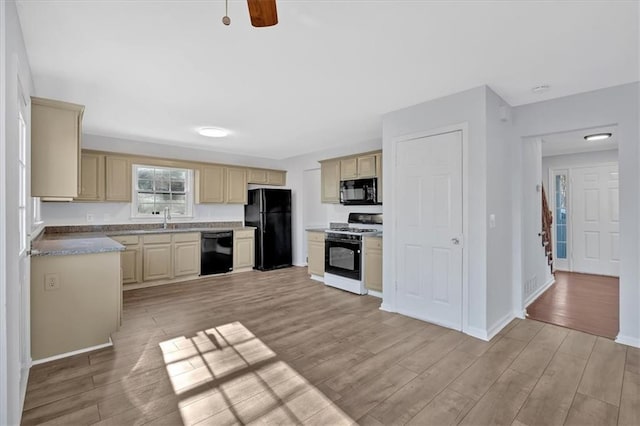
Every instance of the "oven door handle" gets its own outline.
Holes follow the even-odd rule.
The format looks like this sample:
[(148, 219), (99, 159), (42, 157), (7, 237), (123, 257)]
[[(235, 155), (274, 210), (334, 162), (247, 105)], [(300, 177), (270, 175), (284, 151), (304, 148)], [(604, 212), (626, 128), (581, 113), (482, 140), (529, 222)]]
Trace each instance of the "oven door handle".
[(345, 243), (353, 245), (358, 245), (358, 247), (361, 243), (360, 241), (356, 241), (347, 239), (336, 239), (330, 238), (332, 239), (325, 239), (325, 242), (329, 242)]

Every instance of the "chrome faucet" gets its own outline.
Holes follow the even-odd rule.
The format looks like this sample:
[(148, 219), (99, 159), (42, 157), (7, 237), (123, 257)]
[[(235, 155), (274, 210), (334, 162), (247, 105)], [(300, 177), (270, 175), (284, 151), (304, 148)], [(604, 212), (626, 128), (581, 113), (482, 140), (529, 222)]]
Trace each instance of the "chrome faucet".
[(166, 229), (167, 229), (168, 221), (171, 220), (170, 210), (169, 207), (164, 207), (164, 215), (163, 228)]

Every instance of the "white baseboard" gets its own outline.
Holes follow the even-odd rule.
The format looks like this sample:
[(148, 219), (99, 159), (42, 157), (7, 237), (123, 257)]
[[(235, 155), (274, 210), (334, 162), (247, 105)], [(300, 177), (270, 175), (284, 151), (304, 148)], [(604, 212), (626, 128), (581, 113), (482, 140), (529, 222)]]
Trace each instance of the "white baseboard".
[(21, 413), (24, 408), (24, 403), (26, 395), (27, 388), (30, 370), (30, 365), (29, 367), (23, 368), (22, 367), (20, 382), (20, 399), (19, 401)]
[(618, 335), (615, 341), (617, 343), (635, 347), (640, 349), (640, 339), (638, 338), (633, 337), (629, 336)]
[(546, 283), (528, 297), (525, 301), (524, 305), (525, 309), (539, 297), (545, 291), (552, 285), (555, 283), (555, 278), (556, 277), (552, 276), (547, 283)]
[(489, 341), (494, 337), (505, 327), (517, 316), (512, 313), (514, 312), (509, 312), (501, 318), (491, 327), (489, 329), (487, 335)]
[(514, 318), (526, 319), (527, 314), (526, 313), (526, 309), (524, 310), (515, 310), (513, 313)]
[(86, 348), (57, 355), (42, 359), (33, 361), (32, 365), (36, 365), (64, 358), (96, 350), (104, 348), (113, 346), (113, 342), (109, 337), (109, 342), (104, 344), (94, 346)]
[(310, 279), (323, 283), (324, 283), (324, 278), (321, 276), (319, 276), (311, 274), (310, 277)]
[(476, 327), (468, 326), (467, 328), (463, 329), (463, 333), (479, 339), (482, 340), (487, 341), (489, 340), (488, 336), (487, 331)]
[(381, 299), (382, 299), (383, 296), (381, 292), (376, 291), (369, 289), (367, 294), (374, 297)]
[(392, 307), (387, 304), (386, 304), (383, 302), (380, 307), (379, 309), (383, 311), (389, 312), (392, 313), (396, 313), (396, 310), (392, 308)]

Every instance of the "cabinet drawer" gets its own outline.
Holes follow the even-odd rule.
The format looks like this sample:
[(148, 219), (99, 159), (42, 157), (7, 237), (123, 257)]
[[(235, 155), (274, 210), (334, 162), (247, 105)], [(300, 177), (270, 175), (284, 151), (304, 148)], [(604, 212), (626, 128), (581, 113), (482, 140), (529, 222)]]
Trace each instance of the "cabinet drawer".
[(324, 232), (314, 231), (306, 231), (308, 232), (308, 236), (307, 237), (308, 241), (313, 241), (324, 242), (325, 238), (325, 234)]
[(173, 235), (173, 240), (175, 243), (186, 242), (195, 242), (199, 241), (200, 237), (200, 233), (177, 233)]
[(164, 243), (170, 243), (171, 241), (171, 234), (154, 234), (152, 235), (147, 235), (143, 236), (143, 241), (145, 244)]
[(376, 249), (382, 249), (382, 238), (365, 238), (365, 248)]
[(250, 230), (246, 230), (242, 229), (244, 230), (234, 230), (234, 238), (238, 239), (247, 238), (253, 238), (255, 235), (255, 230), (251, 229)]
[(139, 242), (139, 236), (135, 235), (124, 235), (120, 236), (114, 236), (109, 238), (111, 238), (119, 243), (123, 245), (137, 245)]

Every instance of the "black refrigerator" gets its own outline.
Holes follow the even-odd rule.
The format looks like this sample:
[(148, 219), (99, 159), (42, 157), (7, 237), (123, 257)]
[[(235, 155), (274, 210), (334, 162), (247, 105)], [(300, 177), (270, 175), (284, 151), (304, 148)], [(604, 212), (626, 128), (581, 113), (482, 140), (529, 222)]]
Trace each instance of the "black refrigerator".
[(256, 227), (255, 248), (255, 269), (262, 270), (268, 270), (292, 266), (291, 223), (291, 190), (285, 189), (275, 189), (261, 188), (248, 191), (248, 203), (245, 207), (245, 226)]

